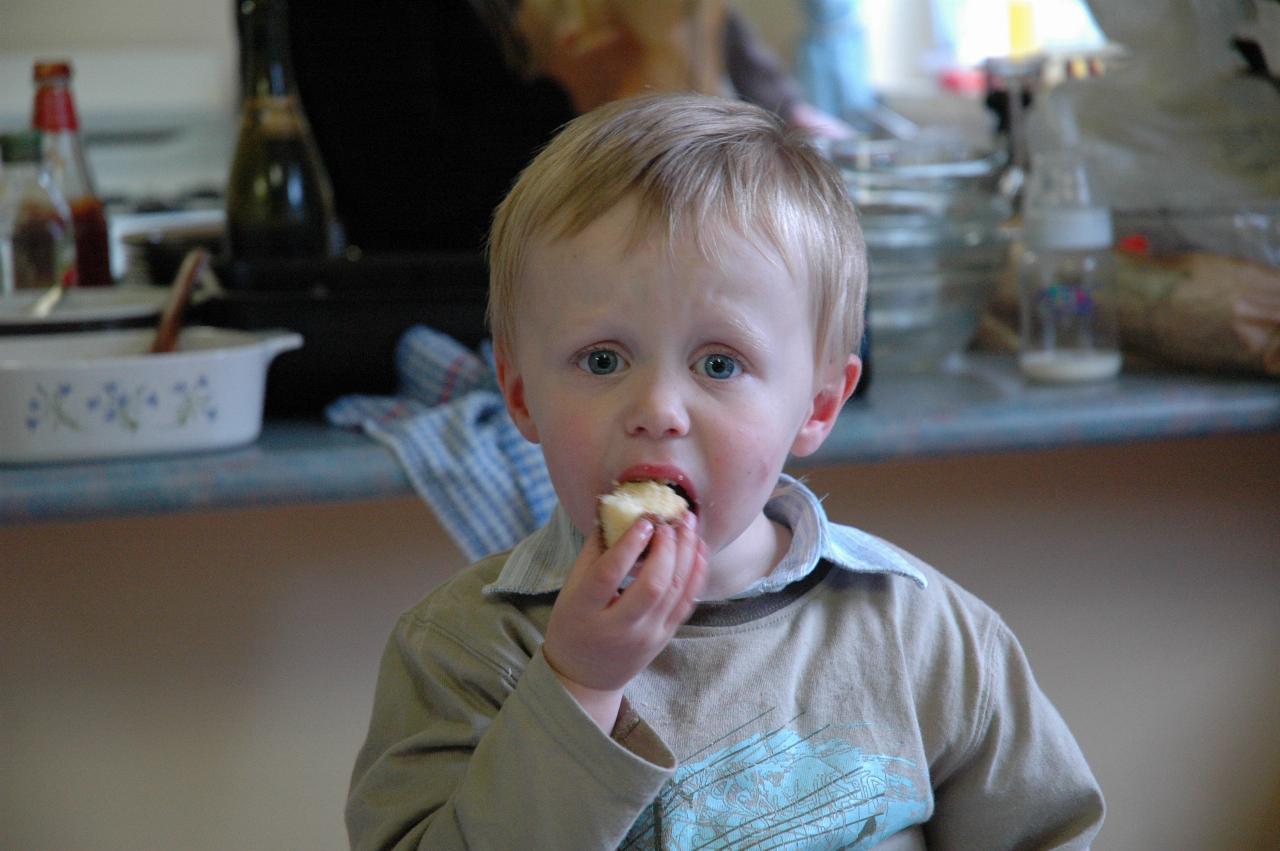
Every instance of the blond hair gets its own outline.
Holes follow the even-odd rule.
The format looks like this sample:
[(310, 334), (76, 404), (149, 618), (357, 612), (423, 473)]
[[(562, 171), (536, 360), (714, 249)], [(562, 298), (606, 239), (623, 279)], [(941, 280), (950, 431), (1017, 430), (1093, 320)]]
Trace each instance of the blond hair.
[(519, 281), (530, 251), (540, 239), (569, 238), (581, 232), (626, 197), (638, 199), (635, 240), (664, 225), (668, 245), (690, 236), (704, 256), (714, 261), (717, 237), (726, 227), (743, 236), (761, 236), (775, 248), (793, 275), (808, 278), (812, 308), (818, 357), (843, 359), (861, 340), (866, 283), (865, 251), (857, 216), (837, 170), (804, 138), (788, 130), (774, 114), (740, 101), (694, 94), (667, 94), (614, 102), (570, 121), (522, 173), (496, 211), (488, 243), (490, 275), (489, 322), (497, 346), (513, 352)]

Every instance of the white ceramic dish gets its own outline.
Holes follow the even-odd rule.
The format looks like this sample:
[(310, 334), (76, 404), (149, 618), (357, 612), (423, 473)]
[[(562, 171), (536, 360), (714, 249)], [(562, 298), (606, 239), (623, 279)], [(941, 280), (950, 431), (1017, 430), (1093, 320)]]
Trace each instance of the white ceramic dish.
[(68, 289), (52, 313), (46, 317), (31, 317), (31, 308), (44, 291), (22, 290), (0, 297), (0, 332), (37, 333), (67, 325), (105, 324), (145, 318), (159, 315), (169, 291), (167, 287), (122, 285), (112, 287)]
[(302, 346), (302, 335), (287, 331), (252, 332), (199, 326), (183, 329), (176, 352), (156, 355), (146, 353), (154, 332), (149, 329), (53, 334), (0, 338), (0, 463), (23, 463), (131, 456), (224, 448), (250, 443), (260, 435), (267, 367), (278, 354)]

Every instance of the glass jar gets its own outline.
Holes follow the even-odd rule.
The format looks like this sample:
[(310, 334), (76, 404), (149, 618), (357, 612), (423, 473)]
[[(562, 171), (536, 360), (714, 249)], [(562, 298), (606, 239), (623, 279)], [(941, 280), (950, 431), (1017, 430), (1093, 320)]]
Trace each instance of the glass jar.
[(71, 284), (76, 276), (76, 252), (71, 211), (47, 168), (42, 163), (40, 133), (24, 130), (0, 137), (0, 156), (4, 163), (3, 178), (0, 185), (0, 230), (4, 230), (0, 259), (4, 269), (0, 279), (0, 290), (7, 292), (17, 289), (43, 289), (58, 284)]

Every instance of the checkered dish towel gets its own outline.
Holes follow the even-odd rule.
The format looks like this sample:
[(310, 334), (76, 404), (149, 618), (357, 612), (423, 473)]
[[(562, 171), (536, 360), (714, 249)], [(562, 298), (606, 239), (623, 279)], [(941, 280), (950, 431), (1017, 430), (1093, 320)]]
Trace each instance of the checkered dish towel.
[(491, 345), (485, 340), (477, 354), (445, 334), (423, 326), (413, 326), (401, 337), (394, 356), (401, 387), (396, 397), (352, 395), (339, 398), (326, 408), (327, 420), (334, 425), (359, 429), (389, 447), (400, 461), (416, 491), (434, 511), (445, 529), (468, 558), (474, 560), (509, 548), (547, 522), (556, 501), (540, 447), (527, 441), (518, 431), (507, 412), (498, 387)]

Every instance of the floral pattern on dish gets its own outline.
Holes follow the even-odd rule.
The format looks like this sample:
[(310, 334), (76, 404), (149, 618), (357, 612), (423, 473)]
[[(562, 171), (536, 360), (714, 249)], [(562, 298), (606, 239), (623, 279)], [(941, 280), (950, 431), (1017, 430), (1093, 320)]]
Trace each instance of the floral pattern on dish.
[(204, 373), (192, 379), (175, 382), (166, 393), (146, 383), (130, 386), (118, 380), (109, 380), (87, 390), (68, 383), (61, 383), (52, 388), (37, 384), (28, 402), (25, 414), (25, 426), (30, 433), (49, 432), (66, 429), (82, 432), (105, 429), (136, 433), (147, 428), (190, 428), (217, 421), (218, 409), (210, 381)]

